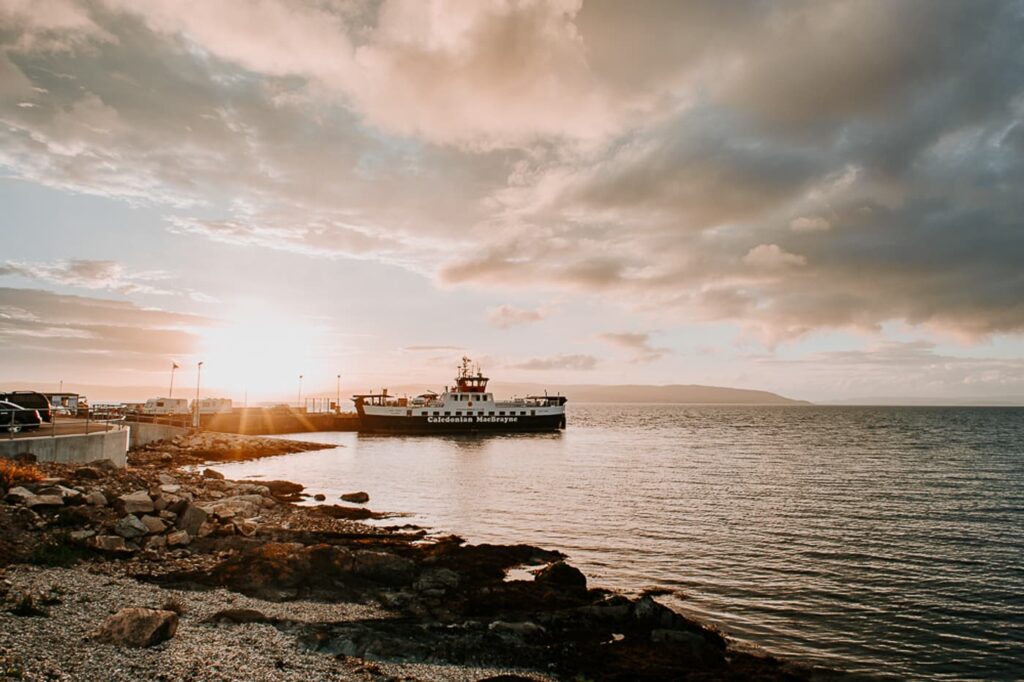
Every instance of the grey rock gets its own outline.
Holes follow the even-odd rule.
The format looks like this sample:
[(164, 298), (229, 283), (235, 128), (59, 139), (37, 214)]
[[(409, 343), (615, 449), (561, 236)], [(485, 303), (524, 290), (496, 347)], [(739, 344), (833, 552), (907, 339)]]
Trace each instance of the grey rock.
[(160, 491), (164, 493), (173, 494), (178, 493), (181, 489), (181, 485), (175, 484), (164, 484), (160, 486)]
[(160, 473), (157, 477), (160, 484), (165, 485), (173, 485), (178, 483), (176, 478), (165, 473)]
[(116, 522), (114, 529), (115, 533), (126, 539), (132, 539), (144, 536), (150, 532), (148, 527), (137, 517), (131, 514), (127, 514)]
[(166, 535), (167, 545), (171, 547), (188, 545), (191, 541), (192, 538), (188, 532), (183, 530), (177, 530), (179, 531), (174, 531)]
[(68, 538), (73, 542), (82, 543), (95, 536), (96, 532), (90, 529), (80, 530), (72, 531), (68, 534)]
[(19, 486), (10, 489), (4, 497), (4, 501), (11, 504), (22, 504), (30, 497), (34, 496), (33, 492), (23, 487)]
[(178, 615), (172, 611), (138, 608), (125, 608), (107, 618), (95, 636), (96, 640), (101, 642), (140, 648), (150, 647), (172, 638), (176, 632), (178, 624)]
[(45, 507), (55, 507), (64, 505), (64, 498), (59, 495), (31, 495), (23, 501), (24, 506), (30, 509), (35, 509)]
[(147, 528), (149, 532), (157, 534), (162, 533), (167, 529), (168, 524), (162, 519), (158, 517), (150, 515), (144, 515), (141, 519), (141, 521)]
[(95, 537), (93, 544), (97, 549), (105, 551), (122, 552), (128, 550), (123, 537), (115, 535), (104, 535)]
[(198, 535), (200, 526), (207, 520), (207, 512), (201, 508), (192, 504), (187, 504), (183, 510), (178, 513), (178, 517), (176, 523), (176, 528), (187, 532), (190, 536), (195, 537)]
[(154, 506), (153, 501), (147, 491), (138, 491), (133, 493), (120, 496), (119, 500), (123, 506), (126, 513), (146, 513), (154, 511)]
[(107, 499), (103, 493), (99, 491), (92, 491), (85, 496), (85, 502), (90, 505), (95, 506), (106, 506), (108, 503)]

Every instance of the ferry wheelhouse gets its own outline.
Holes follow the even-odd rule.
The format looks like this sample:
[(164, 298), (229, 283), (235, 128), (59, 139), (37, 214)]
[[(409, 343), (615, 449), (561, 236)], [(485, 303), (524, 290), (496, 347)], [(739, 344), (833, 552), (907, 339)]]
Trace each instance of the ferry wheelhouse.
[(371, 433), (482, 433), (557, 431), (566, 427), (565, 408), (566, 396), (532, 396), (499, 401), (487, 389), (488, 379), (478, 370), (472, 371), (469, 358), (463, 358), (454, 385), (440, 394), (428, 392), (412, 398), (390, 396), (385, 388), (380, 394), (359, 394), (352, 397), (360, 419), (359, 431)]

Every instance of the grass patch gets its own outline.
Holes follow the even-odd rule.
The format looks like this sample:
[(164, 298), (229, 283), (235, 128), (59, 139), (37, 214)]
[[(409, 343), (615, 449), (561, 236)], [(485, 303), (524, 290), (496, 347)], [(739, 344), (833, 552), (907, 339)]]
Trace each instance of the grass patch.
[(0, 489), (7, 490), (21, 483), (34, 483), (43, 479), (44, 477), (41, 471), (35, 466), (31, 464), (23, 464), (7, 458), (0, 458)]

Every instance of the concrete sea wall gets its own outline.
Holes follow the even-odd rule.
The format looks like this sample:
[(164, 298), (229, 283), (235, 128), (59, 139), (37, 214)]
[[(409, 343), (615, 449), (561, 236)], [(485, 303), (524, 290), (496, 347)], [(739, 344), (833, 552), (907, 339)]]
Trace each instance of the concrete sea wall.
[(39, 462), (80, 463), (109, 459), (121, 468), (126, 466), (130, 432), (128, 428), (85, 434), (46, 436), (8, 440), (0, 439), (0, 457), (12, 458), (24, 453), (31, 453)]

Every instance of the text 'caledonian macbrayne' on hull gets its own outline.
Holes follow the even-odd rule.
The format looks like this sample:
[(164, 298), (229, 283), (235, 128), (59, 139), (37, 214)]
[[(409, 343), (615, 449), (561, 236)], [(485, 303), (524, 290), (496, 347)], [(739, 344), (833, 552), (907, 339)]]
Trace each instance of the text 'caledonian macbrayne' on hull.
[(469, 358), (464, 358), (454, 387), (446, 390), (440, 395), (430, 392), (411, 399), (389, 396), (386, 390), (379, 394), (354, 395), (353, 400), (360, 419), (360, 431), (374, 433), (489, 433), (553, 431), (565, 428), (565, 405), (567, 398), (563, 396), (534, 396), (497, 402), (486, 388), (488, 380), (479, 370), (471, 372)]

